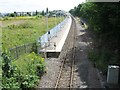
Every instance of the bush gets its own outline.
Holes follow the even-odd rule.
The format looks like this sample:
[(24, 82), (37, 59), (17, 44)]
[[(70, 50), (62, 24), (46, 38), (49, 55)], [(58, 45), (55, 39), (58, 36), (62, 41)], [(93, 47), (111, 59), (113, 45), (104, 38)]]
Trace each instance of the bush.
[(9, 20), (8, 17), (4, 17), (3, 20)]
[(108, 63), (110, 59), (111, 53), (109, 52), (110, 51), (104, 48), (100, 49), (102, 50), (93, 51), (95, 50), (90, 50), (88, 53), (89, 58), (95, 65), (95, 66), (101, 70), (102, 70), (103, 74), (106, 74), (107, 72), (107, 68), (109, 63)]
[(2, 54), (3, 59), (3, 63), (2, 67), (3, 71), (2, 76), (3, 74), (2, 83), (2, 88), (6, 89), (17, 88), (15, 89), (20, 88), (34, 88), (38, 82), (40, 77), (44, 74), (45, 66), (44, 62), (44, 58), (41, 57), (36, 55), (33, 51), (31, 54), (26, 54), (20, 57), (18, 60), (12, 61), (9, 56), (5, 53)]

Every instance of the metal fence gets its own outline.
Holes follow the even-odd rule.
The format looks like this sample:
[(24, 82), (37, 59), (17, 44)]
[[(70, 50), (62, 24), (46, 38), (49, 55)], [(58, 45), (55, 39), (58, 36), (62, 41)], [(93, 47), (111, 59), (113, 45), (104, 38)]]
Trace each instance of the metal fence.
[(64, 27), (67, 22), (69, 18), (70, 17), (66, 17), (63, 21), (50, 30), (46, 33), (40, 37), (39, 37), (38, 41), (41, 45), (41, 47), (44, 47), (47, 42), (52, 38), (55, 36), (56, 36), (57, 33)]
[(39, 49), (40, 45), (36, 45), (36, 43), (28, 43), (30, 44), (26, 44), (19, 46), (17, 46), (13, 48), (9, 49), (9, 52), (11, 53), (9, 53), (12, 58), (12, 59), (16, 59), (20, 57), (18, 56), (25, 54), (26, 53), (30, 53), (34, 51), (38, 51), (37, 50), (38, 47)]

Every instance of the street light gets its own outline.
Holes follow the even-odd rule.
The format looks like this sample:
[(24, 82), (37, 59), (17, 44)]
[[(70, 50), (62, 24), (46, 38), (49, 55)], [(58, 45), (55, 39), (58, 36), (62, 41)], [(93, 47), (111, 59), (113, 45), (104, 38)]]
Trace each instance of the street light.
[[(49, 13), (46, 13), (45, 17), (46, 15), (46, 28), (48, 32), (48, 19)], [(46, 47), (46, 41), (45, 43), (45, 51), (44, 49), (45, 61), (47, 58), (47, 54), (46, 49), (47, 45)], [(48, 39), (48, 43), (50, 44), (49, 38), (49, 34), (50, 34), (49, 32), (47, 37)]]

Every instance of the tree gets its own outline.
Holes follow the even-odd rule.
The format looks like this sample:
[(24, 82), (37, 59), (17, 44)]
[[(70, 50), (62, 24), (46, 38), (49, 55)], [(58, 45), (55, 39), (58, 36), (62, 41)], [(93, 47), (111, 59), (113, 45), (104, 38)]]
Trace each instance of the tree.
[(45, 16), (43, 15), (45, 15), (44, 10), (41, 12), (41, 15)]
[(15, 11), (14, 10), (14, 15), (17, 16), (17, 12)]
[(36, 9), (35, 15), (38, 15), (38, 11)]
[(68, 12), (71, 13), (73, 16), (74, 14), (74, 9), (72, 9)]
[[(88, 30), (91, 30), (97, 36), (97, 40), (96, 44), (98, 48), (97, 49), (97, 53), (100, 55), (97, 55), (98, 59), (96, 59), (99, 65), (99, 61), (103, 68), (104, 67), (108, 68), (107, 67), (108, 64), (116, 64), (120, 63), (120, 41), (119, 43), (120, 37), (120, 24), (119, 26), (120, 20), (119, 18), (120, 14), (120, 7), (119, 3), (113, 3), (115, 2), (110, 3), (100, 2), (102, 3), (94, 2), (88, 2), (83, 4), (76, 6), (78, 7), (74, 7), (74, 9), (70, 10), (71, 14), (72, 14), (81, 18), (82, 19), (86, 19), (88, 24), (91, 29)], [(103, 65), (107, 63), (107, 65)], [(96, 55), (96, 52), (95, 53)]]
[(26, 15), (31, 16), (31, 13), (29, 12), (26, 13), (28, 14)]
[(79, 16), (80, 18), (80, 10), (82, 6), (82, 4), (79, 4), (76, 8), (75, 6), (73, 10), (72, 8), (69, 12), (75, 16)]
[(14, 13), (10, 13), (9, 16), (10, 17), (15, 17), (15, 14)]

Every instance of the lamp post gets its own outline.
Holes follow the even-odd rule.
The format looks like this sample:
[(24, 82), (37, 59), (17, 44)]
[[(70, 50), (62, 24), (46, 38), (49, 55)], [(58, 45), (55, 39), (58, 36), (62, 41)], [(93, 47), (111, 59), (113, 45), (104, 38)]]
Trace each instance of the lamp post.
[[(46, 16), (45, 14), (46, 18), (46, 28), (48, 32), (48, 19), (49, 13), (48, 12), (48, 8), (46, 8)], [(45, 43), (45, 51), (44, 49), (45, 61), (47, 58), (47, 54), (46, 49), (47, 45), (46, 47), (46, 41)], [(48, 39), (48, 44), (49, 42), (49, 33), (47, 37)]]
[(61, 30), (61, 11), (60, 13), (60, 32)]
[(55, 27), (56, 25), (56, 13), (55, 15)]
[(50, 31), (48, 31), (48, 20), (49, 12), (46, 16), (46, 24), (47, 26), (46, 25), (47, 29), (48, 35), (47, 33), (48, 36), (48, 47), (50, 44)]
[[(55, 29), (55, 36), (57, 36), (57, 26)], [(55, 19), (55, 27), (56, 25), (56, 14), (54, 15)]]

